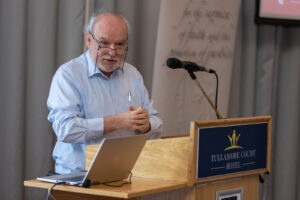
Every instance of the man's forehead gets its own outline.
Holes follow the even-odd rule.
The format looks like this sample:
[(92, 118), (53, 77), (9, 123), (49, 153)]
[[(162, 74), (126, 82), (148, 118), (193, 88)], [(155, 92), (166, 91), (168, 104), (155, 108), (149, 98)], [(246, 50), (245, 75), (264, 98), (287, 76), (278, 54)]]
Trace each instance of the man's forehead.
[(105, 31), (101, 30), (97, 32), (95, 30), (95, 34), (94, 34), (96, 39), (101, 41), (116, 42), (126, 42), (127, 40), (127, 34), (125, 33), (122, 34), (119, 32), (111, 34), (109, 31)]
[(102, 30), (104, 31), (108, 31), (115, 32), (120, 31), (127, 34), (127, 26), (124, 20), (120, 17), (116, 15), (108, 13), (109, 14), (103, 14), (97, 17), (93, 29), (94, 27), (94, 31), (98, 31), (97, 32)]
[(109, 41), (117, 42), (125, 40), (127, 40), (127, 29), (122, 28), (117, 26), (116, 27), (114, 26), (107, 25), (95, 24), (94, 33), (95, 37), (99, 40), (101, 39), (99, 38)]

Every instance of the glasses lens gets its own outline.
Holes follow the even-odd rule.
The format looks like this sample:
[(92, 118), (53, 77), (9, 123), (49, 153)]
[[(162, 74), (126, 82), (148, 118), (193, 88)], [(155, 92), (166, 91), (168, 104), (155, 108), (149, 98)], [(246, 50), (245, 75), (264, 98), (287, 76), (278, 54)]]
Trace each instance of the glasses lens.
[(124, 48), (119, 48), (115, 50), (117, 51), (116, 52), (119, 54), (124, 54), (126, 49)]
[(126, 50), (126, 48), (118, 48), (114, 49), (109, 47), (103, 47), (100, 49), (104, 52), (102, 53), (109, 53), (113, 51), (114, 51), (118, 54), (124, 54)]

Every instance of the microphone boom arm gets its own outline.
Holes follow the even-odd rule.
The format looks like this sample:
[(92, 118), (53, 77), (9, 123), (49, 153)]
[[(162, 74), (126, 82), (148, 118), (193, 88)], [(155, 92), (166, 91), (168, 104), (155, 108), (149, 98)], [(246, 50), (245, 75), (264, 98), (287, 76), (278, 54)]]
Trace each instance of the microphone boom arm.
[(192, 72), (194, 71), (188, 70), (187, 70), (192, 79), (194, 80), (196, 84), (199, 88), (209, 103), (213, 109), (216, 114), (217, 118), (219, 119), (223, 119), (223, 118), (216, 108), (213, 104), (212, 102), (208, 96), (205, 91), (202, 87), (197, 79), (196, 75)]

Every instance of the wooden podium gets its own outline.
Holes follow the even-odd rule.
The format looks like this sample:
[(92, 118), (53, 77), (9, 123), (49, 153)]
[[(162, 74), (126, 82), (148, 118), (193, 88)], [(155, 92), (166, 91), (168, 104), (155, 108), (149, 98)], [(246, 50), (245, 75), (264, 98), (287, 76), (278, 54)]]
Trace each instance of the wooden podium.
[[(55, 199), (126, 199), (165, 200), (225, 200), (229, 199), (244, 200), (258, 200), (258, 194), (259, 174), (269, 172), (270, 166), (271, 116), (258, 117), (227, 119), (208, 121), (196, 121), (191, 123), (190, 135), (185, 136), (147, 141), (145, 146), (132, 171), (133, 176), (132, 180), (132, 184), (123, 186), (118, 188), (101, 185), (94, 185), (89, 188), (84, 188), (72, 186), (58, 185), (53, 189), (52, 194)], [(49, 189), (53, 184), (42, 182), (35, 180), (29, 180), (24, 182), (25, 186)], [(86, 169), (89, 166), (98, 148), (98, 145), (92, 145), (87, 147)], [(216, 151), (222, 148), (221, 153), (213, 153), (207, 157), (207, 152)], [(204, 145), (208, 145), (206, 154), (202, 155), (203, 150)], [(213, 136), (213, 142), (205, 139)], [(253, 134), (255, 135), (254, 139), (247, 136)], [(263, 160), (256, 161), (257, 157)], [(208, 172), (202, 173), (201, 169)], [(225, 132), (229, 130), (233, 130), (233, 132)]]

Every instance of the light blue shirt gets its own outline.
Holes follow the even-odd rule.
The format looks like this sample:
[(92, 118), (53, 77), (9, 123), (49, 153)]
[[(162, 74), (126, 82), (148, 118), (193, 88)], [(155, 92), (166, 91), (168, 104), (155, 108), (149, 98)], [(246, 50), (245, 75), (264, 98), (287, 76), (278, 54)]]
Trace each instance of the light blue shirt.
[(85, 166), (85, 153), (86, 145), (91, 144), (99, 144), (106, 137), (115, 137), (135, 134), (137, 132), (121, 130), (111, 132), (104, 135), (104, 124), (103, 117), (129, 111), (128, 108), (130, 105), (136, 108), (142, 107), (148, 110), (150, 116), (151, 132), (152, 138), (159, 137), (162, 130), (162, 122), (157, 116), (158, 113), (152, 108), (152, 102), (149, 98), (148, 93), (144, 85), (142, 77), (135, 67), (125, 62), (123, 68), (118, 69), (111, 74), (110, 78), (106, 77), (95, 65), (90, 56), (89, 50), (84, 53), (84, 54), (62, 65), (56, 72), (53, 78), (47, 103), (49, 111), (48, 119), (52, 124), (53, 129), (57, 137), (57, 141), (53, 153), (53, 157), (55, 161), (55, 172), (63, 174), (76, 172), (84, 170)]

